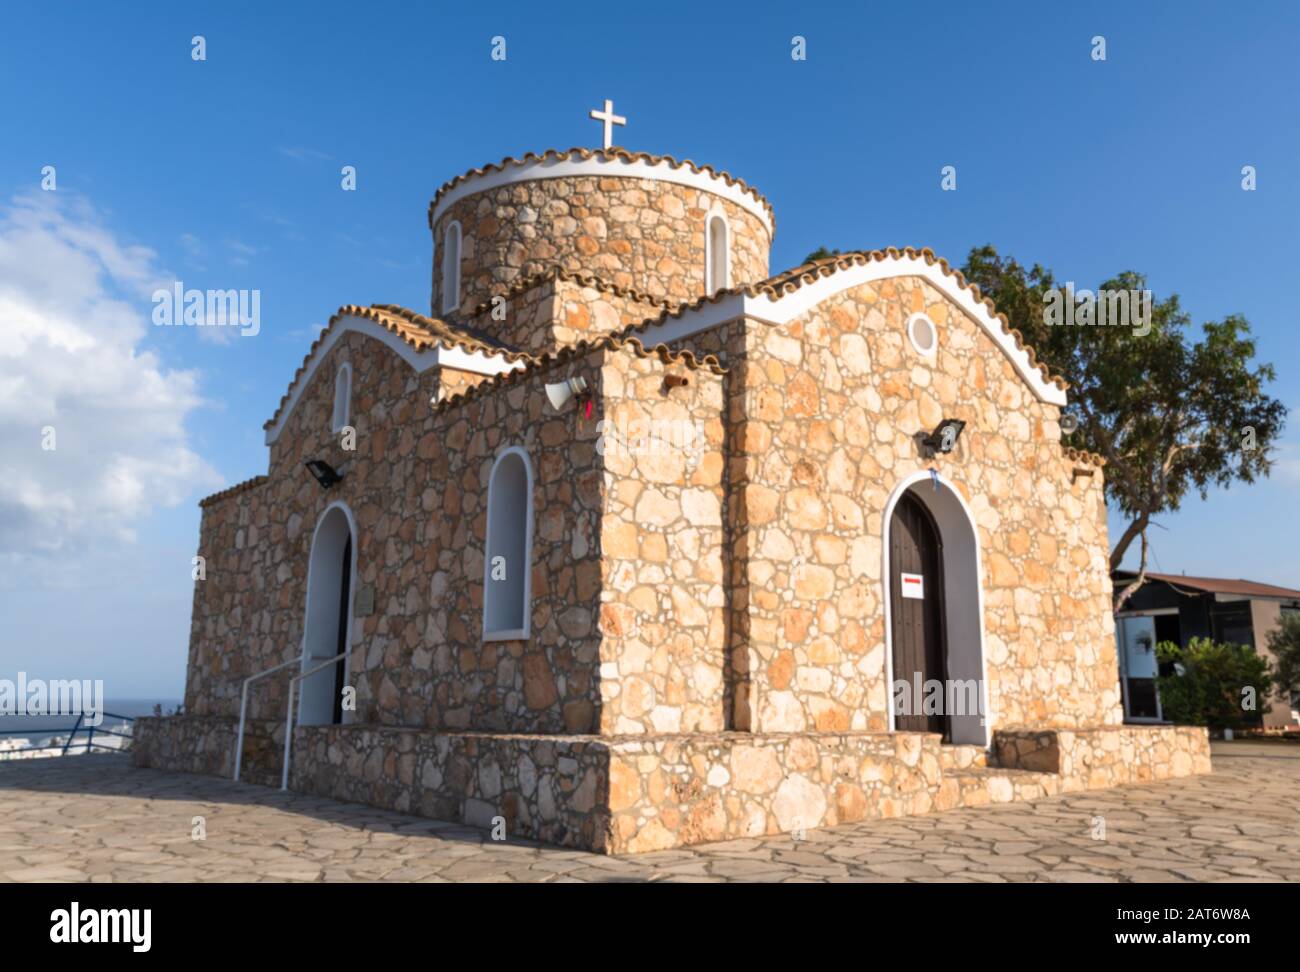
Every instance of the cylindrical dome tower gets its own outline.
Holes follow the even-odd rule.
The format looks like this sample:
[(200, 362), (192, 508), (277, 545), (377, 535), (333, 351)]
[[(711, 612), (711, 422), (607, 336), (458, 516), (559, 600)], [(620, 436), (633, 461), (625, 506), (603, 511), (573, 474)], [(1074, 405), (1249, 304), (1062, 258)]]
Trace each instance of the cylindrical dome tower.
[(429, 220), (434, 242), (432, 309), (434, 317), (460, 316), (531, 276), (556, 268), (593, 277), (615, 286), (662, 300), (685, 303), (727, 287), (766, 279), (775, 219), (770, 204), (753, 189), (728, 174), (670, 158), (614, 149), (600, 150), (574, 149), (509, 159), (465, 174), (442, 186), (430, 205)]

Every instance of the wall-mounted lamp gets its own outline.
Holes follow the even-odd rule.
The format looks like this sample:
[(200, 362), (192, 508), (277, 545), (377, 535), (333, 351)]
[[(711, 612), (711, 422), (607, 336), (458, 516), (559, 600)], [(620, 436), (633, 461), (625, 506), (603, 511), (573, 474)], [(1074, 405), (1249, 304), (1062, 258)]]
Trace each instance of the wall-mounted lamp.
[(343, 477), (328, 463), (317, 459), (305, 461), (305, 465), (323, 489), (328, 489), (337, 483), (342, 481)]
[(952, 452), (966, 424), (963, 420), (955, 419), (944, 419), (930, 435), (921, 438), (921, 443), (933, 453), (946, 454)]
[(561, 410), (571, 399), (586, 392), (588, 384), (585, 378), (579, 376), (559, 382), (545, 384), (545, 390), (548, 398), (553, 408), (557, 411)]

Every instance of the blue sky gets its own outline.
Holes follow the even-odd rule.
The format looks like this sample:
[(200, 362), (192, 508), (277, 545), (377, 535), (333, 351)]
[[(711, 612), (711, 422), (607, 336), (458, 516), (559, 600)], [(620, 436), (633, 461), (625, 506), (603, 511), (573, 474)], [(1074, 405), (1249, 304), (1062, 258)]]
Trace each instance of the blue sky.
[[(1300, 197), (1299, 13), (1293, 4), (1089, 4), (1086, 10), (1048, 11), (1043, 4), (831, 5), (771, 14), (738, 4), (655, 4), (653, 17), (601, 4), (549, 6), (497, 3), (467, 16), (461, 4), (97, 4), (9, 7), (0, 48), (0, 240), (0, 329), (47, 327), (40, 309), (58, 305), (68, 327), (116, 349), (109, 367), (73, 344), (41, 364), (8, 353), (27, 378), (26, 407), (0, 408), (0, 469), (29, 488), (0, 495), (0, 609), (7, 621), (0, 667), (53, 677), (106, 677), (109, 696), (180, 696), (184, 675), (200, 496), (266, 470), (261, 424), (271, 415), (318, 328), (343, 303), (391, 302), (427, 311), (431, 250), (424, 214), (439, 184), (471, 167), (531, 150), (599, 144), (599, 128), (586, 114), (608, 97), (628, 120), (620, 145), (708, 162), (743, 178), (770, 198), (778, 217), (772, 270), (793, 266), (814, 247), (928, 246), (955, 263), (983, 242), (1087, 286), (1125, 268), (1145, 272), (1158, 297), (1176, 290), (1197, 322), (1240, 311), (1254, 324), (1261, 357), (1279, 368), (1273, 395), (1300, 406), (1300, 359), (1294, 291)], [(1300, 423), (1292, 420), (1272, 479), (1192, 501), (1151, 535), (1163, 571), (1247, 577), (1300, 588)], [(261, 334), (222, 342), (148, 324), (152, 282), (179, 279), (188, 287), (261, 290)], [(33, 451), (49, 414), (67, 423), (56, 453)], [(940, 192), (939, 170), (957, 166), (958, 192)], [(341, 192), (339, 168), (357, 166), (358, 191)], [(1257, 166), (1259, 191), (1241, 191), (1240, 168)], [(56, 166), (58, 192), (40, 192), (41, 168)], [(807, 38), (807, 61), (791, 61), (791, 36)], [(93, 478), (105, 465), (123, 470), (107, 490)], [(507, 61), (489, 58), (492, 36), (506, 37)], [(1106, 37), (1107, 61), (1089, 58), (1092, 36)], [(191, 60), (193, 35), (206, 38), (207, 61)]]

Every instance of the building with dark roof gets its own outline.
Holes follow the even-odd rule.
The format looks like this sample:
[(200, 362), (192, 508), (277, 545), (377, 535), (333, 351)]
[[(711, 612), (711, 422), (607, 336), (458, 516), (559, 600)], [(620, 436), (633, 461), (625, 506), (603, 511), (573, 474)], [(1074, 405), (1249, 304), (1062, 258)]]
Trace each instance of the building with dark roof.
[[(1267, 645), (1268, 635), (1277, 629), (1286, 613), (1300, 614), (1300, 590), (1246, 580), (1148, 573), (1145, 584), (1131, 597), (1117, 617), (1116, 634), (1119, 653), (1126, 720), (1133, 722), (1161, 722), (1163, 718), (1155, 682), (1158, 667), (1154, 649), (1157, 643), (1169, 640), (1185, 647), (1189, 640), (1197, 637), (1250, 646), (1274, 664), (1275, 660)], [(1261, 725), (1267, 729), (1300, 725), (1297, 715), (1300, 699), (1272, 698), (1260, 708)], [(1137, 576), (1134, 571), (1116, 571), (1112, 576), (1117, 591)]]

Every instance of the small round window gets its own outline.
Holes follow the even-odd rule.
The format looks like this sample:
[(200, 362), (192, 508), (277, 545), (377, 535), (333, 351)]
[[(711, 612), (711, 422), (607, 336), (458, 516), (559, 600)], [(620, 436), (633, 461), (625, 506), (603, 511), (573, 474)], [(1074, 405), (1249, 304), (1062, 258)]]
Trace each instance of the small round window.
[(935, 325), (925, 313), (916, 313), (909, 318), (907, 328), (909, 339), (917, 351), (923, 355), (929, 356), (934, 354), (937, 346), (937, 330)]

